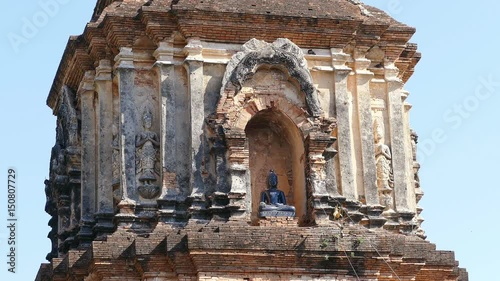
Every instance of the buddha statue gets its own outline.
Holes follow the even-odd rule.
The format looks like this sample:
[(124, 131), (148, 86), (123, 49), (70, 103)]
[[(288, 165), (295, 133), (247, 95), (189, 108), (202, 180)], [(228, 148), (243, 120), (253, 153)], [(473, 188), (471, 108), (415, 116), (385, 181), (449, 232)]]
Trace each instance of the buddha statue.
[(284, 192), (277, 188), (278, 184), (278, 177), (274, 171), (270, 170), (268, 177), (268, 190), (261, 192), (261, 200), (259, 208), (259, 217), (295, 217), (295, 207), (286, 204), (286, 198)]

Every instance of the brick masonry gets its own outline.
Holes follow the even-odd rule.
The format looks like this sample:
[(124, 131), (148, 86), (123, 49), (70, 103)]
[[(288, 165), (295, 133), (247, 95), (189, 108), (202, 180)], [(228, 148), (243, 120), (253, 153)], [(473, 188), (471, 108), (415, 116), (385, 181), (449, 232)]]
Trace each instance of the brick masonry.
[(216, 223), (200, 224), (192, 223), (183, 228), (175, 228), (168, 225), (158, 224), (152, 233), (138, 234), (123, 230), (115, 232), (104, 241), (94, 241), (90, 248), (82, 250), (70, 250), (66, 257), (54, 259), (51, 266), (43, 264), (35, 281), (54, 280), (83, 280), (85, 276), (92, 276), (86, 280), (112, 280), (112, 276), (119, 276), (124, 280), (149, 280), (147, 276), (162, 275), (164, 279), (150, 279), (154, 280), (356, 280), (356, 273), (360, 280), (407, 280), (426, 281), (449, 280), (468, 280), (464, 271), (457, 268), (453, 253), (448, 251), (437, 251), (435, 245), (416, 237), (394, 234), (383, 231), (371, 231), (359, 226), (353, 226), (340, 221), (333, 227), (293, 227), (293, 220), (284, 219), (262, 220), (260, 226), (251, 226), (234, 223)]
[[(396, 21), (380, 10), (352, 0), (265, 1), (207, 0), (99, 0), (84, 34), (70, 38), (46, 102), (58, 117), (58, 136), (52, 152), (50, 180), (46, 180), (47, 212), (52, 216), (50, 238), (53, 245), (47, 264), (41, 266), (35, 281), (86, 281), (129, 280), (140, 281), (349, 280), (468, 281), (467, 271), (459, 268), (452, 251), (439, 251), (416, 230), (420, 225), (419, 217), (413, 217), (419, 208), (412, 192), (415, 185), (410, 170), (411, 146), (402, 110), (406, 105), (400, 91), (412, 74), (420, 58), (416, 45), (409, 41), (416, 29)], [(301, 146), (281, 173), (283, 181), (296, 182), (287, 193), (294, 205), (301, 199), (300, 218), (249, 218), (249, 205), (258, 205), (258, 199), (244, 199), (251, 187), (244, 177), (251, 168), (246, 130), (252, 119), (259, 131), (264, 123), (276, 123), (277, 138), (287, 139), (291, 147)], [(397, 183), (394, 208), (379, 205), (378, 190), (373, 181), (360, 186), (373, 192), (367, 203), (367, 193), (358, 196), (355, 184), (356, 158), (368, 156), (364, 167), (374, 173), (372, 117), (391, 119), (386, 122), (398, 130), (390, 133), (393, 159), (399, 159)], [(137, 171), (134, 166), (145, 159), (165, 165), (158, 169), (157, 188), (163, 188), (161, 198), (140, 198), (133, 186)], [(128, 160), (116, 167), (128, 178), (109, 185), (116, 149)], [(149, 100), (155, 120), (151, 130), (142, 125), (140, 111)], [(150, 153), (136, 154), (136, 133), (142, 133), (149, 142)], [(371, 144), (349, 154), (361, 139)], [(163, 151), (170, 141), (177, 142), (171, 153)], [(264, 176), (256, 174), (259, 188), (264, 189)], [(231, 170), (233, 185), (227, 185), (226, 170)], [(263, 164), (280, 160), (276, 157), (269, 160), (257, 154)], [(121, 135), (109, 132), (111, 123), (119, 128)], [(78, 142), (81, 134), (93, 144)], [(365, 135), (353, 135), (360, 125)], [(304, 53), (308, 50), (310, 64), (308, 69)], [(391, 221), (381, 216), (385, 207)], [(257, 54), (254, 64), (249, 63), (251, 54)], [(257, 73), (258, 63), (268, 65)], [(333, 160), (337, 152), (347, 157)], [(216, 169), (220, 178), (210, 178)], [(322, 109), (317, 88), (321, 87)], [(172, 157), (166, 165), (161, 158)], [(302, 176), (294, 177), (301, 168)]]

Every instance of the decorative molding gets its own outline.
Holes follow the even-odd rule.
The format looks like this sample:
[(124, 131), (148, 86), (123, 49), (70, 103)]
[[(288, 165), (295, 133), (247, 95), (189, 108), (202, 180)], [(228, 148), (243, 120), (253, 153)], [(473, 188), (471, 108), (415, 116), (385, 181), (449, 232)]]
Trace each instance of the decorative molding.
[(232, 85), (235, 91), (235, 95), (240, 91), (244, 82), (252, 77), (261, 65), (268, 65), (279, 66), (285, 68), (290, 76), (297, 80), (300, 86), (300, 90), (304, 92), (309, 114), (315, 117), (319, 117), (322, 112), (318, 98), (316, 89), (313, 84), (311, 75), (308, 69), (307, 64), (302, 51), (299, 47), (289, 40), (284, 38), (279, 38), (271, 44), (254, 38), (250, 40), (242, 46), (242, 50), (233, 56), (227, 66), (222, 84), (221, 95)]

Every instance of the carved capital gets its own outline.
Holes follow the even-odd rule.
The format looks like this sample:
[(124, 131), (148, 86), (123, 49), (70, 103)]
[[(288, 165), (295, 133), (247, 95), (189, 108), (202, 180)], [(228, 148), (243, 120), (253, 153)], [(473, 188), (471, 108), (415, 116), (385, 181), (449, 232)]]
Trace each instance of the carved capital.
[(95, 80), (97, 81), (101, 81), (112, 80), (112, 69), (111, 62), (108, 60), (104, 59), (99, 62), (99, 66), (96, 69)]
[(192, 61), (203, 61), (203, 58), (202, 53), (203, 47), (201, 41), (198, 39), (194, 39), (194, 38), (189, 40), (187, 45), (184, 47), (184, 51), (186, 55), (186, 60), (187, 62)]
[(334, 69), (335, 72), (346, 75), (349, 74), (352, 69), (346, 65), (348, 62), (352, 61), (351, 56), (347, 54), (344, 53), (342, 49), (334, 48), (333, 48), (329, 51), (331, 51), (332, 61), (332, 65)]
[(174, 64), (173, 59), (174, 51), (173, 42), (159, 42), (159, 47), (155, 50), (153, 54), (154, 56), (157, 60), (156, 64), (164, 64), (169, 65)]
[(88, 70), (90, 71), (86, 71), (77, 91), (77, 95), (80, 97), (85, 95), (92, 94), (95, 90), (94, 83), (96, 72), (94, 71)]
[(133, 64), (134, 59), (134, 55), (132, 49), (132, 48), (125, 47), (121, 47), (120, 50), (119, 54), (115, 57), (115, 67), (118, 69), (133, 69), (134, 67), (134, 62)]

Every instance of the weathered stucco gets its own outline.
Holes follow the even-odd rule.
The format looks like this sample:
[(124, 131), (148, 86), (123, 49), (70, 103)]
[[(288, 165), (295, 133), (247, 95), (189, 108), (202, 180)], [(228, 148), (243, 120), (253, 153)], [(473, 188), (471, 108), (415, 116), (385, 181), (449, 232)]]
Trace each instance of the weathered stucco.
[[(357, 280), (346, 263), (347, 249), (358, 260), (355, 265), (366, 280), (394, 280), (393, 273), (382, 265), (387, 259), (406, 280), (466, 280), (451, 255), (435, 262), (441, 254), (425, 239), (419, 202), (423, 195), (418, 176), (419, 165), (416, 158), (417, 137), (409, 125), (410, 108), (404, 86), (420, 56), (409, 39), (415, 30), (393, 20), (378, 10), (354, 1), (328, 0), (339, 9), (313, 18), (274, 11), (272, 17), (248, 11), (235, 16), (217, 1), (193, 3), (185, 1), (99, 1), (93, 19), (78, 42), (70, 41), (47, 102), (58, 117), (56, 146), (52, 150), (50, 179), (46, 181), (47, 211), (52, 217), (50, 238), (54, 247), (48, 257), (54, 267), (39, 277), (56, 276), (58, 280), (155, 280)], [(268, 170), (275, 170), (288, 204), (295, 207), (297, 216), (286, 218), (257, 217), (261, 192), (266, 189)], [(361, 245), (359, 237), (372, 239), (383, 253)], [(263, 270), (264, 251), (276, 265)], [(133, 249), (130, 253), (106, 256), (125, 246)], [(104, 265), (109, 261), (121, 275), (114, 275)], [(300, 23), (304, 20), (324, 33), (313, 31)], [(121, 264), (125, 255), (135, 261), (134, 265)], [(315, 0), (307, 4), (303, 0), (290, 6), (314, 5)], [(227, 268), (230, 256), (235, 256), (233, 269)], [(269, 247), (270, 241), (283, 245), (282, 249)], [(239, 21), (255, 23), (255, 29)], [(325, 255), (332, 257), (336, 264), (329, 263)], [(79, 59), (94, 63), (75, 64)], [(426, 252), (412, 249), (419, 244)], [(159, 249), (148, 248), (147, 241)]]

